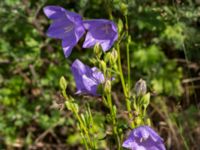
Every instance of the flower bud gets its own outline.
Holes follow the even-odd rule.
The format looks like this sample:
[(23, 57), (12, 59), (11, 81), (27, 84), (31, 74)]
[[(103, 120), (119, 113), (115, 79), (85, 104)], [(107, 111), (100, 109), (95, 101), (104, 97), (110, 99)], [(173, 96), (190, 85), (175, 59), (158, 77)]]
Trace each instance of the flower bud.
[(148, 94), (143, 95), (142, 100), (143, 105), (145, 109), (146, 109), (150, 102), (150, 93), (146, 93)]
[(97, 44), (95, 44), (94, 48), (94, 52), (97, 57), (100, 58), (102, 53), (102, 51), (98, 42)]
[(66, 90), (68, 82), (67, 84), (67, 82), (63, 76), (60, 78), (60, 80), (59, 85), (60, 83), (60, 87), (64, 92)]
[(110, 62), (111, 58), (111, 52), (107, 52), (104, 59), (106, 63), (107, 62)]
[(104, 90), (105, 93), (108, 94), (111, 92), (111, 81), (110, 80), (106, 80)]
[(106, 68), (107, 68), (106, 64), (102, 59), (100, 62), (100, 66), (103, 71), (104, 74), (106, 72)]
[(131, 41), (131, 36), (129, 34), (128, 39), (128, 43), (130, 44), (132, 40)]
[(151, 126), (151, 120), (148, 118), (146, 121), (148, 126)]
[(125, 3), (121, 3), (120, 8), (120, 9), (123, 14), (123, 15), (127, 15), (128, 11), (128, 7)]
[(124, 27), (122, 20), (120, 18), (118, 21), (118, 33), (121, 33), (123, 30), (123, 25)]
[(146, 94), (147, 90), (146, 81), (142, 79), (140, 79), (140, 80), (136, 82), (135, 87), (136, 96), (142, 96)]
[(111, 63), (113, 64), (117, 61), (118, 55), (117, 51), (114, 49), (113, 49), (111, 53)]
[(141, 117), (137, 117), (135, 118), (135, 122), (137, 125), (141, 125), (142, 124), (142, 120)]

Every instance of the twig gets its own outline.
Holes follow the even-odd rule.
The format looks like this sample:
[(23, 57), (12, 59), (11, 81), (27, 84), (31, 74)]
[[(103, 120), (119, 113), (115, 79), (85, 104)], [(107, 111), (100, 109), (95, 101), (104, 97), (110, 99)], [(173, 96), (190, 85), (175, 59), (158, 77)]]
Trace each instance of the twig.
[(185, 79), (181, 82), (183, 83), (186, 84), (184, 83), (194, 82), (200, 80), (200, 77), (195, 77), (193, 78)]

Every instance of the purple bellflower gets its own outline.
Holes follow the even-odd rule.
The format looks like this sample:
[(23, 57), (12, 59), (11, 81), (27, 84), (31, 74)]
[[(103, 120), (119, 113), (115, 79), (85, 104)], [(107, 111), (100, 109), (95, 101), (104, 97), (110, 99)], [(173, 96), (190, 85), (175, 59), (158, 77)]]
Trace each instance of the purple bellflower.
[(103, 19), (95, 19), (93, 20), (87, 20), (83, 21), (84, 26), (87, 31), (86, 38), (83, 44), (83, 48), (88, 48), (93, 47), (96, 43), (100, 44), (104, 52), (110, 49), (115, 41), (116, 41), (118, 37), (117, 28), (115, 24), (112, 21)]
[(105, 79), (103, 74), (95, 67), (91, 68), (88, 66), (82, 63), (80, 60), (76, 59), (73, 63), (71, 67), (72, 72), (76, 83), (77, 89), (77, 94), (81, 93), (90, 94), (94, 96), (98, 96), (99, 94), (97, 93), (98, 85), (102, 83), (104, 83)]
[(163, 143), (163, 139), (151, 128), (148, 126), (142, 126), (135, 128), (130, 134), (127, 140), (125, 140), (122, 146), (125, 148), (132, 150), (165, 150), (165, 147)]
[(82, 23), (82, 18), (80, 15), (73, 12), (68, 11), (61, 7), (57, 6), (45, 6), (43, 10), (45, 14), (49, 19), (53, 20), (53, 22), (48, 29), (47, 34), (48, 36), (52, 38), (61, 39), (62, 41), (62, 45), (65, 56), (66, 57), (67, 57), (71, 54), (72, 48), (76, 45), (80, 38), (84, 35), (85, 31), (84, 27)]

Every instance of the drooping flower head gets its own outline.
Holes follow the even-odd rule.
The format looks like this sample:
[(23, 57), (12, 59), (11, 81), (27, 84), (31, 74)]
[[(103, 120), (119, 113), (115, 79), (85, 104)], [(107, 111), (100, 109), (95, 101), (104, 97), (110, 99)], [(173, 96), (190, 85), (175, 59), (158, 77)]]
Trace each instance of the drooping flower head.
[(95, 67), (91, 68), (88, 66), (82, 63), (80, 60), (76, 59), (73, 63), (71, 67), (72, 72), (75, 80), (77, 89), (77, 93), (83, 93), (90, 94), (95, 96), (100, 95), (97, 92), (98, 85), (104, 82), (104, 75)]
[(43, 10), (45, 14), (49, 19), (53, 20), (53, 22), (48, 29), (47, 34), (48, 36), (52, 38), (61, 39), (62, 41), (62, 45), (64, 52), (65, 56), (67, 57), (71, 54), (72, 48), (76, 45), (80, 38), (84, 35), (85, 31), (82, 21), (82, 17), (80, 15), (73, 12), (68, 11), (61, 7), (57, 6), (45, 6)]
[(101, 46), (104, 52), (110, 49), (116, 40), (117, 40), (118, 36), (117, 29), (116, 25), (112, 21), (104, 19), (95, 19), (93, 20), (87, 20), (83, 21), (84, 26), (87, 31), (86, 39), (85, 40), (83, 44), (83, 48), (90, 48), (94, 46), (95, 44), (99, 43)]
[(165, 147), (163, 143), (163, 139), (151, 128), (148, 126), (142, 126), (135, 128), (130, 134), (127, 140), (125, 140), (122, 146), (125, 148), (132, 150), (165, 150)]

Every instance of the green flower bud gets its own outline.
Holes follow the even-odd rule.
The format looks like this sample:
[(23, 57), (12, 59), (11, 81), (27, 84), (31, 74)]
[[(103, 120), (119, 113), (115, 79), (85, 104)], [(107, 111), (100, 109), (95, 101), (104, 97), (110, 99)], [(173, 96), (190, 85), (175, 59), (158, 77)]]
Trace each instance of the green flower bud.
[(128, 11), (128, 7), (125, 3), (121, 3), (120, 5), (120, 9), (123, 14), (123, 15), (127, 15)]
[(106, 64), (102, 59), (100, 62), (100, 67), (103, 71), (103, 73), (105, 73), (107, 68)]
[(76, 102), (70, 101), (65, 101), (65, 104), (68, 110), (70, 110), (70, 111), (78, 113), (79, 112), (79, 108), (78, 104), (74, 103)]
[(66, 93), (67, 84), (68, 84), (64, 77), (63, 76), (61, 77), (59, 82), (62, 94), (65, 98), (66, 99), (68, 99), (68, 97)]
[(106, 63), (107, 62), (110, 62), (111, 58), (111, 53), (109, 52), (107, 52), (104, 59)]
[(137, 125), (141, 125), (142, 123), (142, 119), (140, 117), (136, 117), (135, 120), (135, 121)]
[(109, 94), (111, 91), (111, 81), (110, 80), (106, 80), (104, 88), (104, 92), (107, 94)]
[(129, 34), (128, 38), (128, 42), (130, 45), (131, 41), (131, 36)]
[(149, 118), (147, 120), (146, 119), (147, 125), (151, 126), (151, 120)]
[(64, 92), (66, 90), (68, 82), (67, 84), (67, 82), (63, 76), (60, 78), (60, 80), (59, 85), (60, 83), (60, 87)]
[(118, 21), (118, 33), (121, 33), (123, 30), (123, 25), (124, 27), (122, 20), (120, 18)]
[(118, 55), (117, 51), (114, 49), (113, 49), (111, 53), (111, 63), (113, 64), (117, 61)]
[(145, 109), (146, 109), (150, 102), (150, 93), (145, 94), (142, 98), (142, 102)]
[(102, 53), (102, 51), (98, 42), (97, 44), (95, 44), (94, 48), (94, 52), (97, 57), (100, 58)]

